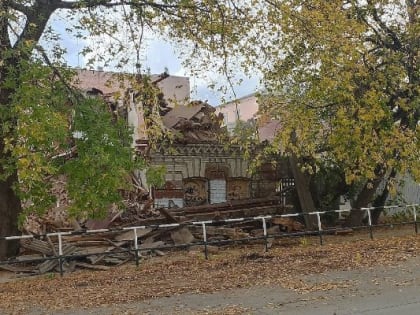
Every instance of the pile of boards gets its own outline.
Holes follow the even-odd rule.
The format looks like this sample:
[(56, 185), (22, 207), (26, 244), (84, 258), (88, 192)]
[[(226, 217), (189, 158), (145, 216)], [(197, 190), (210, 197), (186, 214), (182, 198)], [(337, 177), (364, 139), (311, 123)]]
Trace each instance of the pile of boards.
[[(164, 255), (166, 251), (178, 247), (187, 247), (191, 250), (204, 250), (202, 226), (191, 224), (198, 221), (209, 220), (214, 222), (206, 225), (207, 241), (211, 244), (210, 248), (214, 250), (226, 241), (247, 239), (253, 237), (259, 237), (263, 236), (262, 221), (251, 219), (257, 216), (282, 214), (289, 210), (282, 205), (278, 197), (247, 200), (240, 200), (218, 204), (184, 208), (158, 209), (159, 215), (145, 218), (135, 213), (130, 214), (136, 218), (129, 220), (130, 213), (119, 214), (105, 220), (89, 220), (82, 229), (108, 229), (111, 231), (99, 233), (85, 233), (81, 230), (79, 234), (62, 236), (63, 265), (63, 271), (72, 271), (78, 268), (84, 268), (105, 270), (111, 267), (120, 265), (135, 259), (134, 242), (134, 231), (123, 229), (128, 226), (147, 226), (136, 231), (140, 260), (155, 255)], [(0, 265), (0, 268), (18, 272), (41, 274), (59, 270), (59, 261), (53, 257), (58, 257), (59, 252), (57, 236), (44, 237), (21, 240), (21, 255), (15, 258), (19, 263)], [(302, 230), (304, 225), (290, 218), (274, 218), (267, 221), (269, 235)], [(162, 227), (158, 224), (180, 223), (179, 226)], [(246, 218), (237, 222), (224, 222), (225, 219)]]
[(174, 135), (174, 141), (178, 143), (188, 144), (199, 143), (209, 143), (218, 142), (222, 136), (227, 136), (225, 128), (222, 128), (223, 118), (223, 114), (215, 115), (215, 108), (205, 102), (199, 101), (194, 101), (186, 106), (176, 106), (166, 113), (162, 118), (163, 125)]

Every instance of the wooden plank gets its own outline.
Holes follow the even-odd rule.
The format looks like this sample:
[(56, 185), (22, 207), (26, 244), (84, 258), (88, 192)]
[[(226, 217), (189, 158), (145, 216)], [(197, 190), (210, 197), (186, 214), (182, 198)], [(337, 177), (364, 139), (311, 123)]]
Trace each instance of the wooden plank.
[(24, 248), (28, 249), (47, 255), (53, 255), (53, 250), (47, 242), (37, 239), (25, 239), (21, 240), (21, 246)]
[(178, 219), (175, 218), (169, 211), (164, 208), (159, 208), (158, 210), (169, 222), (170, 223), (177, 223), (179, 222)]
[(211, 205), (204, 205), (191, 207), (187, 207), (175, 209), (168, 209), (172, 215), (179, 215), (196, 213), (214, 211), (221, 211), (238, 209), (245, 208), (255, 207), (267, 205), (277, 205), (281, 204), (281, 197), (277, 196), (273, 196), (275, 197), (264, 198), (248, 199), (232, 200), (228, 202)]
[(284, 230), (288, 232), (299, 231), (303, 231), (304, 229), (304, 225), (301, 223), (292, 218), (282, 217), (272, 218), (272, 223), (283, 227)]
[(113, 249), (116, 247), (104, 246), (94, 246), (96, 247), (78, 248), (76, 254), (81, 255), (89, 255), (100, 254), (104, 252), (111, 250), (109, 249)]
[(36, 272), (36, 268), (34, 267), (24, 267), (9, 265), (0, 265), (0, 269), (3, 270), (12, 272), (17, 273), (34, 273)]
[(116, 235), (122, 234), (121, 233), (121, 231), (111, 231), (113, 232), (108, 232), (91, 234), (79, 235), (75, 235), (63, 236), (63, 242), (69, 243), (73, 242), (90, 241), (94, 242), (95, 241), (105, 241), (108, 239), (112, 238)]
[[(134, 232), (133, 230), (129, 230), (113, 238), (117, 241), (133, 241), (134, 239)], [(150, 228), (146, 228), (144, 229), (137, 229), (136, 234), (137, 232), (137, 237), (140, 238), (145, 236), (151, 232), (152, 232), (152, 229)]]
[(103, 260), (106, 256), (107, 255), (93, 255), (91, 256), (87, 256), (86, 258), (90, 263), (91, 265), (95, 265), (99, 262)]
[[(250, 217), (262, 215), (277, 214), (282, 214), (284, 211), (284, 207), (280, 206), (264, 206), (266, 207), (261, 207), (241, 209), (226, 211), (220, 213), (221, 219), (237, 218), (246, 217)], [(215, 216), (217, 211), (215, 212), (205, 212), (185, 215), (190, 220), (212, 220)]]
[(156, 248), (162, 247), (166, 245), (165, 244), (163, 241), (158, 241), (156, 242), (144, 243), (140, 245), (139, 244), (139, 249)]
[[(210, 226), (206, 226), (206, 231), (208, 236), (219, 236), (219, 235), (228, 237), (233, 239), (244, 238), (249, 237), (249, 233), (244, 232), (240, 229), (236, 228), (218, 227), (208, 225)], [(190, 227), (191, 231), (194, 233), (201, 235), (202, 233), (202, 227), (198, 226), (192, 226), (194, 227)]]
[[(53, 260), (48, 260), (42, 263), (37, 267), (39, 271), (40, 275), (41, 274), (48, 272), (52, 270), (59, 265), (59, 260), (57, 259), (51, 259)], [(63, 255), (70, 255), (78, 251), (78, 248), (74, 246), (70, 245), (64, 245), (63, 248)]]
[(32, 254), (28, 255), (21, 255), (16, 257), (15, 259), (20, 262), (30, 261), (31, 260), (35, 260), (39, 259), (42, 260), (44, 256), (40, 254)]
[(192, 243), (195, 239), (191, 232), (190, 232), (188, 228), (184, 227), (180, 229), (178, 229), (176, 230), (171, 232), (171, 238), (174, 242), (175, 245), (188, 244)]
[(88, 269), (97, 270), (99, 270), (106, 271), (110, 269), (110, 267), (101, 265), (92, 265), (88, 263), (78, 262), (77, 261), (76, 266)]
[(84, 240), (82, 239), (76, 242), (72, 242), (78, 247), (90, 247), (105, 246), (109, 245), (109, 243), (108, 241), (104, 239), (100, 240)]

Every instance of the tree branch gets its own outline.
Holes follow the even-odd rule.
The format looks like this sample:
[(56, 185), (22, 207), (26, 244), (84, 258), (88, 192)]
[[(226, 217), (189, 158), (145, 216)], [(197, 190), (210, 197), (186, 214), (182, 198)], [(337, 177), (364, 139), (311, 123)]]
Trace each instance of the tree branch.
[(393, 43), (393, 45), (387, 45), (388, 47), (393, 49), (397, 51), (401, 50), (402, 46), (401, 42), (396, 33), (383, 22), (378, 13), (378, 11), (371, 1), (368, 0), (367, 3), (371, 6), (371, 10), (373, 19), (379, 26), (384, 32), (384, 33), (390, 37)]
[[(7, 14), (0, 14), (0, 56), (3, 51), (11, 47), (10, 39), (8, 35), (8, 23)], [(6, 1), (0, 4), (0, 12), (7, 12), (7, 8), (8, 4)]]
[(101, 6), (106, 7), (113, 7), (126, 5), (138, 8), (143, 7), (150, 7), (162, 10), (182, 8), (194, 8), (197, 6), (182, 6), (178, 4), (168, 4), (158, 3), (151, 1), (139, 1), (123, 0), (119, 1), (107, 0), (97, 0), (77, 1), (73, 1), (53, 0), (54, 4), (57, 8), (66, 9), (71, 9), (92, 8)]
[(12, 9), (16, 11), (18, 11), (27, 16), (31, 11), (31, 7), (25, 6), (20, 3), (18, 3), (15, 1), (9, 1), (7, 5)]
[(22, 48), (25, 46), (22, 44), (32, 42), (32, 45), (36, 45), (41, 37), (50, 18), (53, 12), (57, 9), (55, 6), (48, 3), (44, 3), (47, 2), (42, 0), (37, 0), (30, 9), (26, 15), (27, 19), (22, 32), (18, 38), (13, 48)]
[[(51, 68), (54, 74), (60, 81), (64, 86), (68, 92), (68, 93), (74, 97), (76, 101), (80, 102), (82, 97), (82, 95), (71, 87), (62, 75), (59, 69), (53, 65), (44, 49), (39, 45), (38, 45), (34, 48), (36, 48), (43, 58), (45, 63), (47, 64), (47, 66)], [(70, 102), (74, 105), (74, 101), (70, 96), (69, 98)]]

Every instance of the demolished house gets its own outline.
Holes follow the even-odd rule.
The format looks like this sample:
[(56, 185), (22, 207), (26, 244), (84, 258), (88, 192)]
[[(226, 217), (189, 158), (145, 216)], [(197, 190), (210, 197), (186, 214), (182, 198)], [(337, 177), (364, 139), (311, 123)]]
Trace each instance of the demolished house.
[[(166, 170), (165, 183), (162, 187), (149, 187), (144, 170), (137, 173), (137, 183), (152, 197), (154, 208), (179, 208), (230, 203), (240, 200), (260, 199), (281, 196), (281, 205), (285, 205), (287, 200), (279, 193), (294, 184), (287, 164), (281, 163), (274, 165), (269, 163), (263, 164), (255, 174), (249, 173), (249, 163), (245, 158), (240, 146), (230, 144), (228, 131), (224, 126), (224, 116), (213, 107), (203, 101), (189, 101), (189, 78), (175, 77), (166, 74), (151, 76), (151, 83), (161, 91), (158, 95), (159, 101), (152, 104), (148, 101), (138, 97), (141, 91), (136, 91), (124, 78), (117, 80), (118, 85), (110, 73), (95, 71), (78, 71), (79, 87), (90, 92), (93, 88), (101, 91), (106, 99), (110, 99), (114, 93), (130, 96), (118, 100), (120, 107), (126, 109), (126, 119), (134, 128), (133, 143), (138, 154), (143, 155), (152, 167), (162, 167)], [(154, 144), (148, 131), (157, 125), (160, 127), (165, 135), (165, 139)], [(152, 112), (159, 114), (151, 119)]]
[(282, 179), (290, 179), (287, 169), (278, 167), (274, 169), (266, 166), (258, 175), (251, 175), (248, 171), (249, 165), (241, 153), (241, 147), (229, 145), (227, 130), (223, 126), (223, 114), (216, 114), (215, 108), (202, 101), (189, 102), (189, 78), (171, 76), (166, 74), (151, 76), (151, 82), (162, 92), (160, 96), (162, 101), (158, 105), (160, 121), (156, 122), (164, 131), (172, 135), (171, 143), (160, 144), (157, 148), (150, 148), (147, 129), (147, 105), (135, 98), (137, 91), (133, 90), (128, 82), (107, 72), (87, 70), (78, 70), (78, 86), (85, 91), (100, 91), (102, 96), (107, 100), (111, 100), (115, 94), (124, 95), (129, 91), (131, 97), (118, 99), (119, 107), (127, 109), (126, 119), (134, 128), (133, 142), (138, 153), (144, 155), (152, 166), (164, 166), (166, 170), (164, 187), (156, 188), (148, 187), (146, 180), (140, 175), (139, 181), (143, 187), (151, 192), (156, 207), (179, 207), (212, 204), (241, 199), (266, 197), (274, 195), (279, 186)]
[(226, 131), (221, 128), (222, 116), (216, 116), (214, 108), (203, 102), (198, 101), (185, 106), (176, 107), (162, 117), (163, 125), (175, 135), (175, 140), (170, 151), (162, 145), (158, 150), (149, 152), (152, 165), (162, 165), (166, 166), (165, 187), (153, 190), (153, 195), (156, 206), (171, 207), (197, 206), (205, 204), (215, 204), (238, 199), (246, 199), (251, 197), (251, 178), (248, 172), (248, 164), (241, 155), (239, 147), (231, 146), (221, 143), (221, 139)]
[[(244, 218), (272, 214), (282, 214), (291, 210), (283, 193), (291, 184), (289, 170), (281, 165), (264, 164), (255, 175), (249, 172), (249, 164), (239, 146), (230, 144), (228, 132), (223, 125), (223, 115), (217, 114), (215, 108), (205, 102), (189, 100), (189, 79), (165, 74), (152, 76), (149, 82), (159, 91), (154, 94), (151, 102), (143, 97), (144, 91), (138, 91), (123, 77), (115, 78), (115, 74), (89, 70), (78, 70), (77, 87), (90, 96), (104, 98), (115, 115), (128, 121), (134, 128), (133, 143), (136, 153), (143, 156), (151, 167), (165, 167), (164, 184), (160, 187), (149, 187), (146, 176), (146, 170), (140, 170), (132, 176), (133, 187), (132, 191), (122, 191), (125, 209), (110, 208), (108, 217), (101, 220), (89, 220), (81, 222), (69, 218), (66, 212), (66, 178), (57, 178), (53, 188), (58, 200), (57, 207), (52, 209), (42, 218), (30, 217), (24, 227), (25, 233), (42, 235), (47, 232), (79, 230), (97, 230), (110, 228), (171, 223), (187, 224), (199, 220), (220, 220), (232, 218)], [(78, 260), (71, 259), (63, 265), (71, 270), (77, 267), (105, 270), (108, 265), (118, 265), (133, 259), (132, 247), (133, 231), (124, 231), (119, 228), (118, 232), (98, 234), (87, 237), (75, 235), (62, 238), (67, 245), (62, 250), (67, 255), (80, 255)], [(202, 240), (202, 231), (198, 226), (156, 229), (146, 228), (137, 234), (140, 248), (164, 248), (168, 246), (193, 243)], [(208, 226), (208, 241), (234, 239), (261, 236), (261, 222), (230, 223), (225, 227)], [(43, 240), (32, 239), (21, 242), (22, 250), (20, 260), (49, 257), (56, 252), (56, 239)], [(29, 267), (27, 272), (44, 273), (58, 268), (58, 260), (49, 260)], [(271, 223), (274, 233), (280, 233), (281, 226), (289, 231), (303, 228), (291, 219)], [(150, 130), (156, 127), (163, 132), (158, 141), (153, 141)], [(13, 266), (2, 266), (16, 272), (24, 270)], [(163, 252), (153, 250), (154, 254)]]
[[(276, 164), (264, 163), (252, 175), (249, 171), (249, 161), (245, 158), (241, 147), (230, 143), (228, 130), (224, 125), (224, 115), (205, 102), (199, 101), (190, 101), (190, 87), (188, 78), (172, 76), (165, 73), (148, 77), (150, 85), (157, 90), (151, 103), (143, 97), (144, 91), (132, 83), (133, 76), (93, 70), (77, 70), (75, 86), (91, 97), (102, 97), (109, 105), (111, 111), (121, 118), (126, 119), (133, 128), (133, 145), (137, 153), (147, 160), (149, 167), (161, 167), (165, 170), (164, 183), (161, 187), (149, 187), (146, 174), (148, 170), (139, 170), (132, 178), (134, 190), (123, 192), (125, 201), (125, 214), (114, 210), (105, 221), (92, 220), (87, 222), (86, 228), (106, 228), (116, 219), (126, 218), (125, 225), (137, 223), (141, 220), (145, 223), (166, 222), (167, 217), (154, 209), (169, 208), (202, 207), (196, 211), (217, 211), (225, 206), (233, 208), (233, 204), (241, 204), (240, 208), (258, 208), (254, 200), (260, 200), (263, 204), (272, 197), (277, 206), (262, 214), (283, 212), (285, 204), (290, 204), (283, 192), (294, 186), (294, 181), (287, 163), (280, 161)], [(78, 227), (75, 221), (65, 219), (66, 194), (65, 189), (65, 178), (60, 178), (58, 186), (59, 190), (57, 207), (49, 211), (47, 222), (59, 221), (65, 223), (66, 228)], [(40, 234), (46, 231), (35, 220), (29, 220), (26, 230)], [(261, 140), (273, 135), (278, 125), (268, 124), (264, 130), (260, 130)], [(157, 127), (162, 133), (158, 141), (151, 139), (150, 129)], [(248, 211), (251, 215), (259, 215), (256, 209), (255, 213)], [(164, 221), (154, 220), (161, 217)], [(54, 216), (61, 217), (57, 221)], [(143, 221), (152, 218), (152, 221)]]

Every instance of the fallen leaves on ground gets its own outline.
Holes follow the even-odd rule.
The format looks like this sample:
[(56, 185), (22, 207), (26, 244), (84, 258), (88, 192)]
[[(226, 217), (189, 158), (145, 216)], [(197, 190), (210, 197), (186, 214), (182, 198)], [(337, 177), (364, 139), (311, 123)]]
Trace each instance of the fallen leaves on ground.
[[(321, 273), (334, 270), (346, 270), (396, 264), (418, 254), (420, 249), (418, 236), (408, 236), (371, 240), (346, 241), (339, 243), (322, 245), (282, 240), (267, 253), (263, 253), (263, 245), (253, 245), (221, 249), (218, 254), (211, 255), (209, 260), (205, 260), (201, 252), (175, 252), (166, 256), (143, 261), (138, 268), (134, 264), (114, 268), (108, 271), (78, 271), (61, 277), (55, 274), (22, 279), (0, 284), (1, 299), (0, 304), (0, 313), (15, 314), (25, 314), (36, 305), (41, 309), (51, 311), (65, 309), (83, 309), (134, 302), (161, 297), (166, 297), (186, 293), (209, 293), (229, 289), (250, 287), (256, 285), (278, 285), (303, 293), (313, 291), (324, 291), (351, 286), (351, 282), (308, 284), (301, 280), (303, 275)], [(231, 314), (238, 314), (236, 310), (232, 307)], [(220, 312), (226, 315), (225, 309)]]

